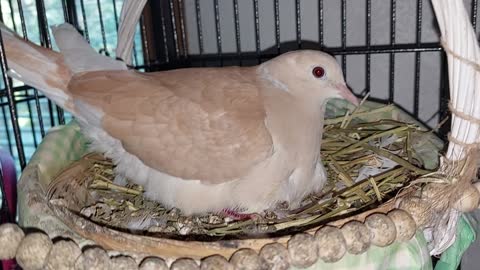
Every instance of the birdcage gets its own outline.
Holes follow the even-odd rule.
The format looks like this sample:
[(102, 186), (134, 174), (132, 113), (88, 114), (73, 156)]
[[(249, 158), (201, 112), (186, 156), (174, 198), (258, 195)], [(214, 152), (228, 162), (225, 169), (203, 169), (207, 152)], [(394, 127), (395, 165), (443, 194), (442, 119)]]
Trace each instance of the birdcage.
[[(348, 184), (349, 188), (368, 184), (375, 202), (352, 211), (347, 207), (312, 217), (280, 223), (278, 227), (289, 228), (279, 233), (273, 228), (279, 224), (246, 222), (247, 226), (241, 227), (239, 222), (223, 230), (213, 238), (165, 237), (152, 231), (135, 232), (128, 229), (105, 225), (85, 217), (85, 206), (88, 189), (85, 178), (94, 166), (108, 162), (97, 155), (87, 155), (86, 140), (69, 114), (44, 97), (39, 91), (7, 77), (8, 63), (3, 45), (1, 52), (3, 78), (0, 99), (3, 125), (0, 130), (0, 147), (7, 148), (15, 159), (18, 172), (23, 171), (19, 187), (19, 221), (22, 226), (42, 229), (51, 237), (73, 238), (80, 246), (98, 245), (107, 250), (115, 262), (136, 267), (147, 256), (161, 257), (174, 267), (193, 267), (198, 263), (216, 265), (222, 269), (230, 265), (250, 264), (254, 267), (272, 266), (305, 268), (311, 266), (364, 267), (379, 264), (388, 253), (392, 258), (387, 263), (409, 268), (430, 267), (430, 259), (423, 263), (417, 261), (442, 253), (453, 243), (459, 231), (469, 229), (468, 222), (460, 218), (458, 211), (427, 196), (450, 196), (433, 170), (441, 166), (452, 169), (450, 163), (438, 160), (450, 132), (448, 55), (463, 60), (455, 50), (446, 55), (442, 46), (431, 1), (422, 0), (408, 1), (342, 0), (294, 1), (182, 0), (138, 1), (137, 6), (145, 5), (132, 27), (133, 47), (132, 54), (116, 55), (117, 32), (124, 15), (121, 0), (38, 0), (34, 1), (0, 1), (2, 22), (25, 38), (48, 48), (57, 49), (48, 26), (65, 22), (71, 23), (100, 54), (123, 59), (129, 66), (142, 72), (149, 72), (188, 67), (257, 65), (287, 51), (306, 49), (321, 50), (334, 55), (340, 63), (347, 82), (355, 94), (369, 97), (360, 113), (341, 102), (332, 102), (327, 109), (331, 126), (345, 127), (349, 122), (370, 123), (387, 119), (408, 124), (400, 127), (407, 129), (412, 125), (430, 132), (417, 135), (409, 133), (407, 141), (416, 136), (411, 147), (422, 164), (404, 165), (421, 170), (420, 176), (384, 195), (374, 180)], [(38, 236), (29, 238), (14, 230), (20, 241), (48, 249), (43, 257), (32, 262), (44, 264), (51, 247), (49, 240)], [(467, 158), (455, 161), (454, 168), (476, 167), (473, 150)], [(466, 5), (474, 31), (477, 23), (477, 1), (473, 0)], [(473, 175), (469, 175), (468, 181), (449, 189), (469, 191)], [(428, 211), (448, 213), (437, 217), (439, 224), (432, 225), (432, 215), (424, 213)], [(348, 193), (361, 198), (366, 194), (360, 189), (348, 189)], [(85, 261), (94, 253), (104, 256), (102, 249), (82, 256)], [(342, 167), (333, 167), (335, 174), (342, 175)], [(319, 242), (331, 249), (319, 251)], [(235, 235), (236, 231), (247, 232), (241, 236)], [(392, 237), (392, 225), (397, 234)], [(449, 231), (441, 238), (442, 230)], [(411, 160), (407, 153), (403, 160)], [(20, 256), (24, 262), (28, 254)], [(457, 242), (467, 240), (457, 237)]]

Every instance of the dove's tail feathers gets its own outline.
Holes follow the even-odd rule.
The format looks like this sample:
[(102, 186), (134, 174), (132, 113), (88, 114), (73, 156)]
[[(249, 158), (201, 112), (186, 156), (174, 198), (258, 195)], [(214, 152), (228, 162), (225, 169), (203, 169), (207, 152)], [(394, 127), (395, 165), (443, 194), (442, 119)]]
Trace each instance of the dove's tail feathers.
[(100, 54), (95, 51), (78, 31), (71, 25), (67, 23), (65, 23), (58, 26), (53, 26), (52, 30), (56, 43), (60, 50), (60, 51), (64, 58), (65, 63), (73, 73), (77, 73), (89, 71), (108, 70), (126, 70), (127, 68), (126, 64), (122, 62)]
[(58, 105), (70, 111), (68, 104), (69, 97), (66, 91), (71, 75), (70, 71), (63, 61), (63, 57), (58, 53), (48, 49), (39, 46), (23, 39), (9, 29), (0, 22), (0, 25), (8, 68), (9, 68), (8, 75), (13, 78), (17, 79), (39, 90)]

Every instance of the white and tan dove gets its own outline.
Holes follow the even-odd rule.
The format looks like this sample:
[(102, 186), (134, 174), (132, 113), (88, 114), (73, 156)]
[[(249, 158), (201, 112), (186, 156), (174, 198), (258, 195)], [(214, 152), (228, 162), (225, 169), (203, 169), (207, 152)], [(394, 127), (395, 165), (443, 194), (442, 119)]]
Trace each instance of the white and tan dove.
[(92, 149), (104, 153), (116, 163), (116, 173), (144, 187), (146, 197), (191, 214), (228, 209), (257, 212), (274, 207), (276, 203), (285, 201), (295, 208), (307, 194), (320, 191), (326, 182), (326, 174), (320, 155), (325, 105), (330, 98), (341, 98), (357, 104), (357, 100), (347, 87), (340, 67), (333, 57), (323, 52), (308, 50), (291, 51), (254, 67), (189, 68), (147, 73), (129, 70), (124, 63), (96, 53), (76, 30), (69, 23), (52, 28), (60, 53), (51, 51), (24, 40), (2, 26), (2, 32), (10, 75), (38, 89), (57, 104), (74, 115), (86, 137), (90, 139)]

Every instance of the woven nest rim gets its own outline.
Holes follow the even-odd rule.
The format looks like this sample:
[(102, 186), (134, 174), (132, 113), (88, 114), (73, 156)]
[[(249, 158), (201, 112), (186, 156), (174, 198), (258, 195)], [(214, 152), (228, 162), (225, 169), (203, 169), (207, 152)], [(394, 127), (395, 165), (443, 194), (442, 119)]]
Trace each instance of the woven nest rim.
[[(298, 232), (283, 233), (282, 235), (277, 236), (270, 234), (265, 234), (254, 237), (241, 239), (215, 239), (214, 241), (184, 240), (153, 236), (135, 234), (101, 225), (94, 222), (72, 212), (66, 206), (56, 205), (49, 202), (48, 206), (60, 220), (75, 232), (82, 237), (93, 240), (105, 249), (124, 252), (147, 253), (153, 255), (164, 257), (187, 257), (199, 259), (216, 254), (219, 254), (228, 258), (237, 250), (243, 248), (249, 248), (258, 252), (264, 245), (271, 243), (280, 243), (286, 245), (291, 236)], [(395, 208), (395, 203), (397, 199), (407, 196), (417, 190), (413, 187), (409, 187), (399, 192), (397, 196), (383, 203), (377, 207), (354, 215), (350, 213), (348, 217), (340, 217), (328, 223), (329, 226), (334, 226), (339, 228), (343, 225), (353, 220), (363, 222), (367, 216), (373, 213), (387, 213)], [(86, 169), (84, 164), (77, 161), (63, 171), (50, 185), (48, 196), (50, 198), (53, 187), (61, 182), (68, 181), (72, 178), (62, 176), (78, 170)], [(320, 228), (328, 224), (323, 224), (310, 227), (303, 231), (312, 234)]]

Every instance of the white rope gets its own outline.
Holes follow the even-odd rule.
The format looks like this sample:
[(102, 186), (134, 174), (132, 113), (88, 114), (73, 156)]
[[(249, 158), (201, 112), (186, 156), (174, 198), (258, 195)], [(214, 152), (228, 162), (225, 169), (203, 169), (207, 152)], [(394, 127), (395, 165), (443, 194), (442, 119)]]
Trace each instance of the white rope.
[(121, 11), (118, 33), (116, 53), (117, 58), (121, 59), (128, 65), (132, 65), (132, 54), (135, 31), (136, 27), (141, 15), (147, 0), (124, 0)]
[[(478, 146), (479, 134), (480, 104), (480, 78), (479, 67), (480, 51), (477, 40), (466, 10), (462, 0), (432, 0), (435, 13), (441, 33), (443, 46), (448, 56), (448, 67), (450, 95), (451, 99), (449, 108), (452, 112), (451, 138), (445, 159), (452, 161), (462, 160), (472, 147)], [(438, 255), (450, 247), (455, 240), (458, 219), (461, 213), (455, 209), (449, 208), (442, 215), (438, 217), (433, 227), (424, 231), (426, 236), (431, 236), (429, 240), (430, 255)]]

